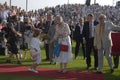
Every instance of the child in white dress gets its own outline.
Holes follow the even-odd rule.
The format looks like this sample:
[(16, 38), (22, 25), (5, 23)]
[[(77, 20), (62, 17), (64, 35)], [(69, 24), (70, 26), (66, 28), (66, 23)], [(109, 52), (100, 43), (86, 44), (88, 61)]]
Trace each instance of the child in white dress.
[(44, 43), (39, 40), (40, 35), (40, 31), (39, 30), (35, 30), (33, 34), (33, 38), (31, 40), (30, 46), (31, 56), (34, 61), (35, 61), (28, 70), (33, 72), (38, 73), (38, 70), (37, 72), (36, 67), (40, 64), (41, 60), (41, 53), (40, 46), (44, 44)]

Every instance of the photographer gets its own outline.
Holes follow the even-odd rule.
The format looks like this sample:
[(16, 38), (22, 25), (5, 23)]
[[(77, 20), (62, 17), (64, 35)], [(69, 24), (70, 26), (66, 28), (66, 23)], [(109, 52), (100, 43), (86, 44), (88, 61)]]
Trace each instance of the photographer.
[(30, 18), (26, 17), (25, 19), (24, 17), (24, 22), (22, 26), (21, 27), (22, 39), (21, 43), (22, 42), (20, 46), (20, 49), (25, 51), (24, 59), (26, 59), (26, 51), (27, 51), (30, 44), (30, 43), (32, 36), (32, 25), (30, 23)]
[(17, 64), (22, 64), (19, 57), (17, 45), (17, 36), (21, 36), (21, 34), (15, 30), (15, 28), (17, 16), (12, 16), (11, 15), (10, 20), (7, 25), (6, 31), (7, 39), (8, 50), (11, 52), (7, 60), (6, 61), (7, 63), (11, 63), (11, 59), (15, 53), (16, 56), (17, 62), (18, 60)]

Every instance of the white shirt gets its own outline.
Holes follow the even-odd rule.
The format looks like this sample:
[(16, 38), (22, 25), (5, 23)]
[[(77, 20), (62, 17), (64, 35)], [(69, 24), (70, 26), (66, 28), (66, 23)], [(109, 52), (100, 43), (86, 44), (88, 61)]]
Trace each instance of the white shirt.
[(90, 36), (90, 37), (94, 37), (94, 31), (95, 27), (93, 22), (89, 24), (92, 24), (91, 28), (92, 27), (91, 29)]
[(95, 27), (93, 21), (92, 23), (92, 37), (94, 37), (94, 31)]
[(20, 21), (23, 22), (24, 22), (24, 16), (20, 16)]
[(33, 48), (37, 49), (37, 52), (41, 52), (40, 47), (40, 46), (44, 44), (43, 42), (39, 42), (41, 41), (37, 38), (32, 38), (31, 41), (30, 46)]
[(83, 28), (84, 27), (79, 25), (80, 27), (80, 34), (82, 34)]

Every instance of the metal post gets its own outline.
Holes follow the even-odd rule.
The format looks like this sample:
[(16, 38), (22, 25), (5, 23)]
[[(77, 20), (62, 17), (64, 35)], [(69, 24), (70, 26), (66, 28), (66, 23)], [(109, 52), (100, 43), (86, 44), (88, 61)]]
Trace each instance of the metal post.
[(11, 8), (11, 0), (9, 1), (9, 5)]
[(26, 12), (28, 9), (28, 0), (26, 0)]
[(68, 4), (69, 4), (69, 0), (68, 0)]
[(94, 4), (96, 4), (96, 0), (94, 0)]

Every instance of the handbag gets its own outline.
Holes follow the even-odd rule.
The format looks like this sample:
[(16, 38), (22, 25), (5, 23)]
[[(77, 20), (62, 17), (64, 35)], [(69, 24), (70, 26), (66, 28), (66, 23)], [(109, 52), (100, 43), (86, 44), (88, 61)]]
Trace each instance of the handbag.
[(57, 58), (58, 56), (59, 58), (60, 50), (60, 44), (58, 43), (56, 43), (54, 49), (53, 48), (53, 52)]
[(60, 51), (67, 52), (68, 50), (68, 45), (62, 44), (60, 46)]

